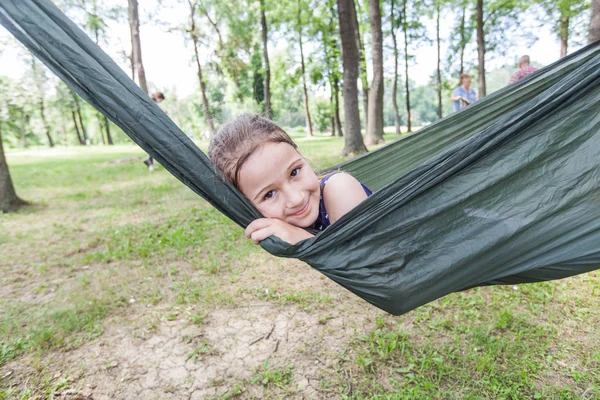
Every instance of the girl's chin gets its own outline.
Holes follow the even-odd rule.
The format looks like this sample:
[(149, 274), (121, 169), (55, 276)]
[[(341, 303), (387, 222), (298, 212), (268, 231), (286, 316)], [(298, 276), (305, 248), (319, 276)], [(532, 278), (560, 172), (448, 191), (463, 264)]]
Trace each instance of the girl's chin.
[(312, 228), (317, 219), (318, 215), (314, 216), (310, 215), (308, 215), (301, 218), (289, 218), (286, 222), (292, 225), (302, 228)]

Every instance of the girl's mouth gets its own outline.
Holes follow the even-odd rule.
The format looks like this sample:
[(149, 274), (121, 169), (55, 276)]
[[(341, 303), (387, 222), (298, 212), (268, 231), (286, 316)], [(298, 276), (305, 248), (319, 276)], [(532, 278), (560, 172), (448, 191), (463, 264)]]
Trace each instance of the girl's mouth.
[(298, 211), (291, 215), (294, 217), (302, 216), (308, 210), (309, 206), (309, 202), (308, 200), (302, 209)]

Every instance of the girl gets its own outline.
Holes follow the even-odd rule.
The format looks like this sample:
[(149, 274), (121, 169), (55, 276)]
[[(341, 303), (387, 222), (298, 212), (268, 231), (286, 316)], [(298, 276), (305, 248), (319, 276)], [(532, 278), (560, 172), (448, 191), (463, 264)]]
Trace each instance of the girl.
[(243, 114), (234, 121), (225, 125), (210, 143), (209, 156), (211, 161), (227, 180), (233, 184), (265, 217), (254, 221), (246, 228), (245, 235), (256, 244), (270, 236), (274, 235), (287, 242), (293, 244), (314, 236), (302, 228), (312, 228), (323, 230), (372, 194), (368, 188), (346, 173), (334, 173), (319, 179), (308, 164), (306, 159), (298, 152), (296, 144), (283, 130), (271, 121), (256, 115)]

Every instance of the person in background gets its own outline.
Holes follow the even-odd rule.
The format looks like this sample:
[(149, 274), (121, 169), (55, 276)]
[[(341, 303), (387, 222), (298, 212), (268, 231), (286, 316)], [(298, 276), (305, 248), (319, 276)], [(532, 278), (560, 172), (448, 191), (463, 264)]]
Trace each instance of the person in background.
[(537, 68), (530, 66), (530, 57), (527, 55), (523, 55), (518, 62), (518, 69), (511, 77), (508, 84), (512, 84), (538, 70)]
[[(152, 93), (151, 99), (152, 97), (152, 101), (158, 104), (165, 100), (165, 95), (161, 92), (157, 92), (153, 94)], [(143, 162), (148, 166), (149, 171), (153, 171), (157, 168), (152, 157), (148, 156)]]
[(460, 79), (459, 85), (452, 93), (451, 100), (453, 103), (453, 107), (451, 111), (456, 112), (465, 107), (469, 105), (477, 100), (477, 96), (474, 90), (470, 87), (472, 79), (471, 75), (465, 74), (461, 74)]

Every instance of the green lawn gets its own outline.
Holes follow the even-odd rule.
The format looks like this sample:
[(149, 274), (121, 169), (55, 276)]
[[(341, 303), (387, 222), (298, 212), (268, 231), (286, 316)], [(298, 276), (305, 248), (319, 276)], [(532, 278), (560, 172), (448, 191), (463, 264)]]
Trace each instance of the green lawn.
[[(297, 261), (273, 258), (244, 239), (242, 231), (162, 169), (149, 173), (141, 162), (144, 152), (132, 146), (43, 150), (9, 153), (9, 164), (19, 195), (34, 204), (17, 214), (0, 215), (0, 399), (53, 398), (70, 387), (81, 391), (92, 381), (96, 391), (108, 386), (103, 379), (116, 373), (136, 375), (123, 365), (138, 362), (115, 350), (114, 357), (121, 357), (117, 368), (102, 357), (129, 340), (141, 350), (156, 337), (178, 337), (189, 372), (185, 380), (199, 383), (206, 372), (192, 372), (226, 360), (234, 366), (241, 350), (256, 351), (238, 372), (234, 368), (201, 384), (213, 391), (205, 398), (492, 399), (600, 399), (600, 279), (596, 272), (561, 281), (518, 286), (479, 288), (447, 296), (400, 317), (385, 315)], [(337, 156), (343, 145), (342, 139), (326, 137), (303, 139), (299, 133), (296, 137), (301, 150), (318, 169), (344, 160)], [(195, 390), (159, 373), (161, 383), (139, 398), (187, 398)], [(132, 398), (126, 391), (144, 379), (130, 380), (114, 374), (112, 398)], [(223, 332), (246, 344), (233, 354)], [(71, 362), (73, 355), (89, 355), (94, 348), (104, 349), (93, 358), (81, 356), (80, 364)], [(246, 322), (260, 335), (243, 337)], [(200, 330), (197, 336), (178, 333), (191, 328)], [(172, 355), (158, 361), (167, 363)]]

